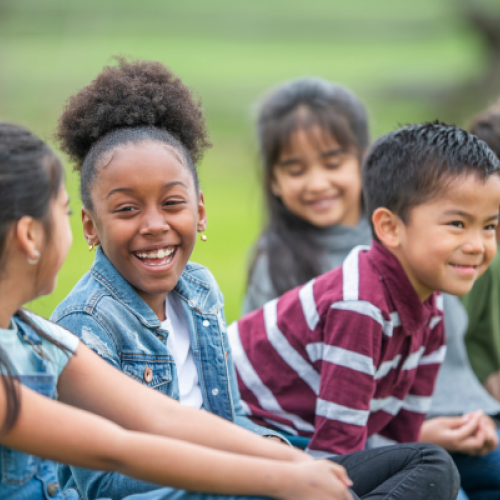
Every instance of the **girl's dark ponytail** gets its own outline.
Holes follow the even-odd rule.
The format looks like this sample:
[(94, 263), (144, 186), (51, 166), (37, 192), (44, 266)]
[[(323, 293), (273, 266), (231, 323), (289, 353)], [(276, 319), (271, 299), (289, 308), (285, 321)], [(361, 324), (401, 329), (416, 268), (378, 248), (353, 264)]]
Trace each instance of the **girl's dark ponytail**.
[(6, 396), (6, 410), (3, 422), (0, 422), (0, 436), (9, 432), (15, 423), (18, 417), (20, 409), (20, 399), (19, 388), (17, 384), (17, 380), (8, 357), (6, 353), (0, 347), (0, 377)]

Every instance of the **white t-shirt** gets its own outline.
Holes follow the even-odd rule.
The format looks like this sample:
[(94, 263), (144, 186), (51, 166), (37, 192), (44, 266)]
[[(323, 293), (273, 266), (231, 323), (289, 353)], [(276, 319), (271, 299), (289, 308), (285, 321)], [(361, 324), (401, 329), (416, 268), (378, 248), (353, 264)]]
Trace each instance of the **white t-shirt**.
[[(49, 359), (56, 377), (58, 377), (70, 359), (71, 355), (77, 348), (79, 341), (78, 337), (67, 330), (41, 317), (27, 311), (25, 311), (28, 316), (35, 325), (45, 332), (49, 336), (69, 349), (69, 353), (65, 352), (50, 342), (41, 337), (41, 347), (43, 352)], [(0, 329), (0, 346), (7, 353), (10, 363), (18, 375), (29, 375), (37, 372), (37, 364), (36, 359), (32, 352), (33, 348), (26, 342), (22, 342), (17, 332), (17, 326), (13, 320), (9, 329)]]
[(176, 365), (179, 389), (179, 399), (181, 404), (197, 409), (201, 408), (203, 403), (202, 394), (199, 382), (197, 369), (195, 364), (191, 347), (191, 341), (183, 309), (178, 297), (175, 293), (169, 293), (165, 302), (165, 310), (166, 320), (161, 323), (161, 327), (169, 332), (167, 340), (167, 347), (173, 356)]

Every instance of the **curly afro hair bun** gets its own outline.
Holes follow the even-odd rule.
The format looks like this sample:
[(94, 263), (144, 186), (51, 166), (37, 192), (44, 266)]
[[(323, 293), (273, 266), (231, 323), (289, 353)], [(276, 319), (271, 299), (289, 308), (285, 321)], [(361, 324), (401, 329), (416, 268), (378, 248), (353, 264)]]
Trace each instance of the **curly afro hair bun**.
[(109, 133), (119, 129), (148, 127), (166, 131), (181, 143), (189, 154), (194, 164), (200, 160), (205, 149), (210, 146), (205, 126), (205, 120), (200, 101), (194, 99), (190, 89), (162, 63), (154, 61), (129, 61), (123, 58), (116, 58), (118, 65), (105, 67), (93, 82), (79, 91), (69, 99), (61, 117), (56, 135), (63, 149), (75, 163), (75, 168), (79, 171), (86, 156), (94, 144)]
[(161, 62), (147, 61), (129, 61), (123, 58), (116, 58), (117, 66), (106, 66), (93, 82), (70, 98), (60, 118), (56, 136), (62, 148), (75, 163), (75, 169), (81, 173), (81, 198), (87, 208), (92, 209), (90, 190), (97, 177), (97, 169), (104, 155), (125, 144), (135, 144), (150, 140), (165, 143), (180, 151), (198, 189), (199, 183), (195, 164), (201, 159), (205, 149), (211, 145), (208, 139), (201, 102), (195, 99), (188, 87), (165, 66)]

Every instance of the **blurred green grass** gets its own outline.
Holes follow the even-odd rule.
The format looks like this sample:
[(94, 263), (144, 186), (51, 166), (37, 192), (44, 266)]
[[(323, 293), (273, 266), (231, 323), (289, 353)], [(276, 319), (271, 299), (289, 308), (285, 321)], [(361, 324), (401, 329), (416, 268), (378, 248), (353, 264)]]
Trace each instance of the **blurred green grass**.
[[(92, 80), (112, 56), (118, 54), (163, 61), (202, 97), (214, 146), (200, 165), (200, 175), (208, 212), (208, 242), (197, 244), (193, 259), (207, 266), (215, 275), (225, 296), (228, 321), (238, 318), (246, 280), (246, 270), (251, 246), (264, 222), (259, 182), (259, 168), (252, 121), (256, 100), (269, 88), (285, 80), (307, 75), (317, 75), (346, 85), (355, 91), (369, 107), (373, 137), (404, 123), (440, 118), (426, 102), (393, 97), (386, 90), (402, 85), (441, 88), (471, 79), (482, 67), (482, 53), (478, 41), (463, 28), (452, 0), (422, 0), (418, 3), (392, 0), (311, 1), (287, 0), (241, 2), (188, 0), (181, 2), (150, 0), (138, 3), (131, 0), (88, 1), (26, 0), (0, 0), (0, 118), (26, 125), (50, 142), (60, 112), (67, 97)], [(48, 316), (90, 266), (93, 258), (83, 240), (79, 215), (78, 178), (67, 165), (67, 182), (75, 214), (72, 220), (74, 242), (54, 293), (31, 304), (34, 310)]]

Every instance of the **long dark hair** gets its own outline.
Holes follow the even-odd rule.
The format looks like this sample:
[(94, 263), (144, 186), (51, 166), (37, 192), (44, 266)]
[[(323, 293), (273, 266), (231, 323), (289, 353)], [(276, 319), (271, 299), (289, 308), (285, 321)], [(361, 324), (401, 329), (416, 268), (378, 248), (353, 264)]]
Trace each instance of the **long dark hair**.
[(5, 351), (0, 348), (0, 377), (5, 391), (7, 403), (6, 414), (4, 420), (1, 424), (0, 429), (0, 435), (7, 433), (12, 428), (18, 417), (20, 406), (20, 397), (15, 374), (9, 359)]
[(255, 257), (251, 266), (249, 276), (253, 273), (254, 264), (262, 251), (268, 255), (269, 273), (275, 291), (280, 295), (292, 288), (308, 281), (322, 272), (321, 259), (324, 250), (315, 237), (318, 231), (316, 227), (294, 215), (285, 207), (280, 198), (274, 195), (271, 188), (274, 167), (278, 161), (283, 148), (287, 146), (294, 132), (317, 125), (332, 136), (343, 149), (354, 152), (360, 160), (369, 143), (368, 121), (365, 107), (355, 95), (343, 87), (319, 78), (302, 78), (284, 84), (275, 89), (261, 105), (257, 121), (257, 128), (260, 156), (263, 167), (263, 184), (267, 208), (268, 223), (256, 248)]
[[(44, 223), (46, 237), (50, 239), (51, 215), (50, 210), (51, 201), (58, 195), (63, 179), (63, 168), (61, 162), (47, 145), (23, 127), (7, 123), (0, 123), (0, 280), (2, 275), (9, 231), (23, 216), (30, 216)], [(8, 432), (15, 422), (20, 411), (20, 400), (14, 371), (5, 352), (0, 351), (0, 374), (6, 392), (7, 402), (6, 416), (0, 427), (2, 433)], [(66, 351), (66, 347), (55, 341), (33, 323), (24, 311), (18, 310), (15, 315), (42, 337)]]

